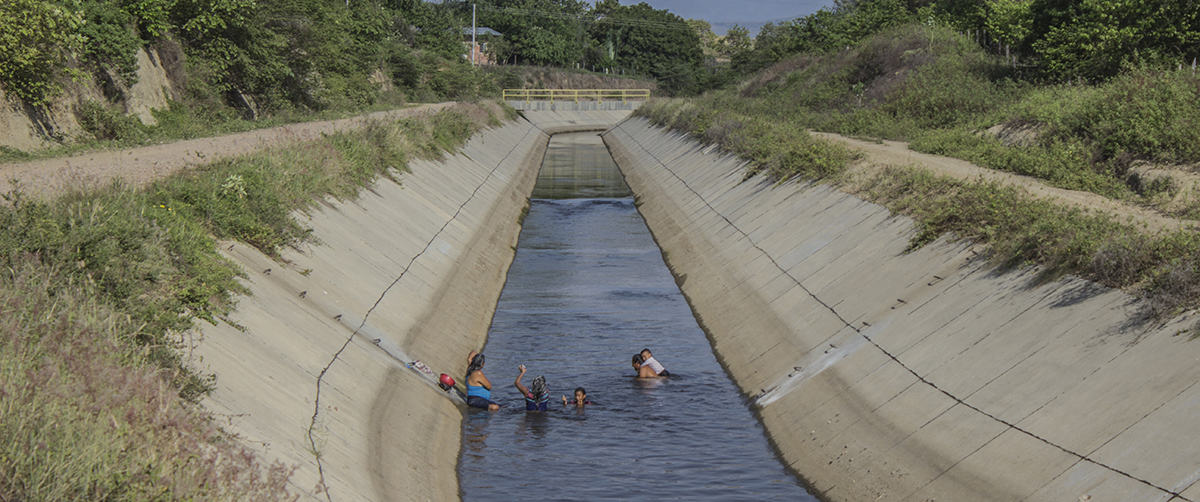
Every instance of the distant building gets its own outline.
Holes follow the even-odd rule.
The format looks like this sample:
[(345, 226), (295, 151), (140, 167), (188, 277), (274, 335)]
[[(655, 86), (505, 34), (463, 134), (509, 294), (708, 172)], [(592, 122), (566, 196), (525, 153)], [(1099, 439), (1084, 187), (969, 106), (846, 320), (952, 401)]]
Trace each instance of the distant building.
[(476, 65), (493, 64), (490, 57), (487, 52), (489, 42), (502, 37), (500, 33), (489, 28), (483, 27), (478, 27), (474, 28), (475, 39), (475, 44), (472, 48), (472, 27), (467, 27), (463, 29), (463, 41), (465, 52), (464, 57), (469, 60), (472, 60)]

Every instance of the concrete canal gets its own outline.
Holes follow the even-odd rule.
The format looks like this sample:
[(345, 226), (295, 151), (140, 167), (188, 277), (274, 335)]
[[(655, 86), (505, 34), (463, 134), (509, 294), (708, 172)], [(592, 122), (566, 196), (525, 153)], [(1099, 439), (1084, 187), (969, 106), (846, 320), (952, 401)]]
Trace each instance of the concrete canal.
[[(500, 500), (533, 493), (546, 500), (617, 500), (646, 499), (713, 500), (812, 500), (798, 480), (778, 461), (739, 392), (718, 363), (635, 206), (632, 195), (596, 132), (552, 136), (484, 352), (494, 400), (504, 406), (498, 413), (475, 409), (467, 411), (459, 473), (465, 500)], [(553, 399), (548, 412), (525, 412), (523, 399), (513, 385), (519, 363), (529, 367), (524, 383), (544, 374)], [(649, 348), (674, 376), (667, 379), (635, 379), (629, 360), (642, 348)], [(571, 396), (576, 387), (584, 387), (593, 403), (583, 408), (562, 405), (561, 395)]]
[[(1161, 324), (1138, 324), (1139, 299), (1071, 276), (1048, 280), (1034, 269), (996, 271), (980, 246), (947, 238), (910, 251), (915, 222), (831, 187), (745, 176), (744, 163), (618, 110), (538, 111), (479, 135), (442, 161), (414, 161), (399, 181), (384, 180), (354, 201), (334, 201), (302, 217), (320, 243), (270, 258), (243, 244), (220, 248), (247, 271), (248, 295), (229, 318), (205, 327), (187, 356), (201, 369), (221, 376), (205, 404), (227, 428), (273, 460), (295, 468), (290, 485), (306, 501), (482, 500), (531, 496), (554, 499), (804, 500), (809, 496), (790, 471), (801, 474), (809, 490), (827, 501), (1022, 500), (1200, 500), (1200, 448), (1186, 438), (1200, 437), (1200, 357), (1186, 333), (1196, 321), (1191, 311)], [(475, 411), (434, 384), (437, 372), (462, 378), (467, 351), (483, 347), (500, 413)], [(582, 386), (597, 403), (581, 411), (560, 406), (542, 415), (526, 415), (512, 383), (519, 363), (546, 377), (555, 398)], [(676, 377), (648, 383), (631, 378), (630, 356), (648, 346)], [(549, 136), (584, 130), (599, 131), (621, 174), (593, 136)], [(543, 160), (557, 167), (564, 156), (599, 161), (565, 161), (574, 172), (539, 170)], [(410, 369), (419, 359), (435, 376)], [(534, 200), (521, 226), (530, 192)]]

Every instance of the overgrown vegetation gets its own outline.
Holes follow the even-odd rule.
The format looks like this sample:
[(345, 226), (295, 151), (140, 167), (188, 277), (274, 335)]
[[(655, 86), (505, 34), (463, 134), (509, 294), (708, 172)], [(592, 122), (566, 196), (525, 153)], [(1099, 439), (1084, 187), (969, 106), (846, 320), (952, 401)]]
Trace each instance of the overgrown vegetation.
[[(801, 167), (774, 169), (787, 150), (830, 151), (797, 131), (820, 130), (849, 136), (907, 141), (914, 150), (961, 158), (989, 168), (1035, 177), (1057, 187), (1089, 191), (1126, 202), (1163, 208), (1172, 217), (1197, 218), (1197, 193), (1169, 177), (1146, 174), (1145, 166), (1158, 165), (1160, 170), (1200, 163), (1200, 107), (1200, 79), (1181, 57), (1200, 50), (1189, 34), (1200, 28), (1191, 14), (1178, 16), (1179, 45), (1154, 47), (1154, 57), (1144, 57), (1163, 35), (1131, 37), (1129, 42), (1147, 52), (1074, 54), (1082, 62), (1072, 67), (1095, 69), (1087, 74), (1062, 73), (1067, 53), (1052, 51), (1033, 31), (1001, 43), (989, 38), (1001, 35), (1002, 15), (1013, 14), (1012, 23), (1062, 5), (1052, 0), (1027, 2), (941, 3), (878, 1), (837, 2), (837, 8), (768, 29), (741, 54), (774, 61), (728, 89), (713, 91), (693, 100), (654, 100), (636, 113), (747, 158), (754, 167), (782, 180), (794, 176), (840, 182), (852, 155), (793, 154), (793, 158), (824, 159)], [(1063, 208), (996, 185), (958, 182), (907, 169), (891, 169), (870, 180), (855, 180), (863, 194), (917, 219), (922, 231), (913, 246), (922, 245), (945, 233), (989, 243), (997, 261), (1010, 266), (1039, 262), (1049, 274), (1074, 273), (1147, 297), (1147, 319), (1161, 319), (1200, 305), (1200, 278), (1195, 261), (1200, 247), (1190, 232), (1145, 236), (1146, 232), (1104, 216)], [(1122, 27), (1143, 2), (1126, 2), (1117, 7), (1081, 1), (1069, 9), (1125, 10), (1112, 21)], [(1162, 10), (1142, 13), (1156, 20), (1179, 4), (1166, 1)], [(755, 138), (784, 138), (777, 144), (755, 146)], [(972, 23), (990, 23), (986, 37)]]
[[(512, 70), (483, 71), (464, 59), (463, 35), (464, 15), (461, 5), (402, 0), (355, 0), (340, 3), (282, 0), (18, 0), (0, 2), (0, 91), (15, 105), (25, 105), (35, 121), (52, 106), (72, 109), (85, 134), (69, 138), (56, 122), (42, 124), (47, 138), (60, 146), (27, 153), (10, 148), (0, 149), (0, 162), (59, 155), (100, 147), (127, 147), (234, 132), (308, 120), (339, 118), (364, 112), (395, 108), (409, 103), (498, 97), (504, 83), (511, 83)], [(157, 125), (149, 126), (126, 114), (137, 77), (137, 51), (148, 50), (152, 61), (164, 69), (170, 84), (170, 108), (153, 112)], [(104, 97), (99, 97), (84, 89), (98, 89)]]
[(486, 126), (498, 124), (498, 107), (462, 105), (426, 118), (372, 124), (357, 131), (329, 135), (319, 140), (198, 167), (137, 191), (116, 184), (99, 191), (72, 193), (51, 201), (31, 200), (17, 191), (7, 194), (8, 205), (0, 207), (0, 258), (5, 272), (0, 275), (0, 326), (0, 498), (4, 500), (149, 500), (168, 499), (287, 500), (284, 488), (290, 470), (282, 465), (266, 467), (218, 431), (193, 401), (212, 388), (215, 376), (195, 374), (181, 361), (181, 335), (198, 319), (212, 322), (231, 311), (234, 295), (245, 291), (236, 280), (243, 272), (216, 252), (216, 239), (238, 240), (272, 255), (307, 238), (310, 232), (292, 214), (311, 208), (323, 197), (350, 199), (380, 177), (398, 177), (410, 157), (436, 157)]
[(128, 335), (140, 331), (138, 321), (111, 307), (97, 285), (33, 255), (28, 254), (9, 260), (0, 283), (0, 407), (0, 495), (6, 500), (42, 501), (61, 500), (143, 501), (148, 500), (295, 500), (285, 492), (291, 469), (281, 464), (262, 466), (254, 455), (221, 433), (201, 411), (181, 400), (176, 389), (166, 385), (162, 368), (148, 361)]
[(1160, 320), (1177, 314), (1183, 309), (1195, 307), (1200, 299), (1200, 236), (1190, 229), (1149, 235), (1138, 226), (1123, 222), (1108, 214), (1094, 213), (1048, 200), (1035, 198), (1023, 189), (985, 181), (964, 181), (932, 174), (929, 170), (907, 166), (891, 166), (861, 182), (856, 192), (916, 220), (920, 231), (911, 243), (914, 249), (947, 234), (989, 245), (993, 259), (1006, 268), (1040, 263), (1044, 276), (1052, 278), (1068, 273), (1079, 274), (1110, 287), (1136, 290), (1146, 301), (1142, 303), (1144, 319)]
[[(102, 83), (107, 98), (117, 102), (136, 80), (136, 51), (146, 46), (165, 51), (172, 76), (189, 105), (218, 102), (233, 104), (244, 101), (237, 96), (252, 96), (254, 106), (267, 114), (296, 109), (317, 110), (361, 108), (389, 98), (384, 91), (393, 84), (400, 94), (432, 96), (455, 99), (474, 93), (481, 75), (461, 58), (461, 14), (452, 5), (400, 0), (356, 0), (345, 3), (275, 0), (17, 0), (0, 5), (0, 88), (30, 104), (41, 105), (61, 88), (63, 72), (89, 73)], [(448, 79), (469, 80), (438, 88), (438, 82)]]
[(745, 173), (747, 177), (762, 173), (779, 180), (801, 177), (806, 179), (835, 181), (842, 179), (851, 160), (861, 158), (862, 154), (837, 144), (813, 138), (801, 123), (790, 123), (786, 120), (773, 120), (757, 115), (740, 114), (733, 111), (717, 111), (682, 100), (653, 100), (637, 110), (639, 114), (650, 118), (659, 125), (691, 134), (696, 139), (708, 144), (716, 144), (723, 150), (746, 158), (752, 163)]

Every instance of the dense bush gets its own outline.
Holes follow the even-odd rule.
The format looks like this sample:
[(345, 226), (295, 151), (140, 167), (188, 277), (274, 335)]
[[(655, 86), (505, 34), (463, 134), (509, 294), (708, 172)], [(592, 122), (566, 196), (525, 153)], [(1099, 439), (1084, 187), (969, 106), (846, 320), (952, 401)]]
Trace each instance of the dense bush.
[[(96, 0), (89, 0), (82, 4), (86, 22), (79, 32), (88, 40), (82, 52), (85, 60), (93, 67), (93, 71), (104, 74), (105, 78), (109, 72), (117, 79), (117, 84), (127, 87), (137, 82), (137, 51), (144, 42), (134, 31), (135, 23), (134, 17), (118, 6), (110, 3)], [(112, 92), (114, 98), (119, 96), (117, 92)]]
[(78, 13), (46, 0), (7, 0), (0, 3), (0, 89), (33, 105), (43, 104), (61, 89), (60, 72), (64, 70), (70, 54), (82, 48), (86, 40), (78, 31), (84, 26), (84, 18)]

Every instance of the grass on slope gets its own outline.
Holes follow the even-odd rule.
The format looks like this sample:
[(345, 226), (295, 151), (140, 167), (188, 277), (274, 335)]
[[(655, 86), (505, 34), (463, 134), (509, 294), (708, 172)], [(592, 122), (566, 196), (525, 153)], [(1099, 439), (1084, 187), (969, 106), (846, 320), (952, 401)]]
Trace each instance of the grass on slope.
[[(802, 54), (777, 64), (733, 87), (690, 100), (653, 100), (635, 114), (748, 159), (750, 175), (761, 171), (780, 180), (797, 177), (847, 183), (845, 173), (857, 155), (808, 136), (806, 128), (852, 136), (908, 141), (915, 150), (965, 159), (990, 168), (1036, 177), (1053, 186), (1088, 191), (1135, 203), (1151, 203), (1180, 190), (1170, 179), (1142, 179), (1130, 169), (1137, 162), (1200, 163), (1200, 79), (1190, 72), (1131, 68), (1111, 81), (1092, 85), (1041, 85), (1021, 80), (1019, 71), (990, 56), (967, 38), (936, 27), (912, 25), (881, 33), (857, 46), (834, 54)], [(1162, 319), (1200, 305), (1200, 238), (1187, 231), (1149, 236), (1143, 230), (1108, 217), (1037, 200), (1020, 190), (981, 182), (964, 182), (909, 168), (895, 168), (853, 183), (858, 193), (916, 219), (922, 231), (912, 244), (919, 247), (945, 233), (990, 244), (995, 261), (1009, 266), (1041, 263), (1049, 277), (1071, 272), (1146, 297), (1144, 319)], [(1183, 204), (1174, 216), (1200, 216), (1200, 199)], [(1014, 139), (996, 131), (1026, 131)]]
[(225, 435), (193, 402), (213, 387), (213, 376), (196, 374), (185, 366), (178, 352), (181, 335), (196, 319), (214, 320), (234, 308), (234, 295), (245, 291), (236, 280), (243, 272), (216, 252), (216, 239), (237, 239), (271, 255), (308, 237), (308, 229), (293, 218), (293, 211), (310, 209), (323, 197), (350, 199), (380, 177), (400, 177), (409, 157), (437, 157), (484, 127), (499, 124), (496, 107), (461, 105), (432, 116), (371, 125), (359, 131), (334, 134), (315, 141), (198, 167), (136, 192), (117, 184), (95, 192), (67, 194), (53, 201), (31, 200), (17, 192), (6, 194), (9, 204), (0, 208), (0, 364), (0, 500), (289, 500), (285, 485), (291, 470), (284, 465), (265, 465)]

